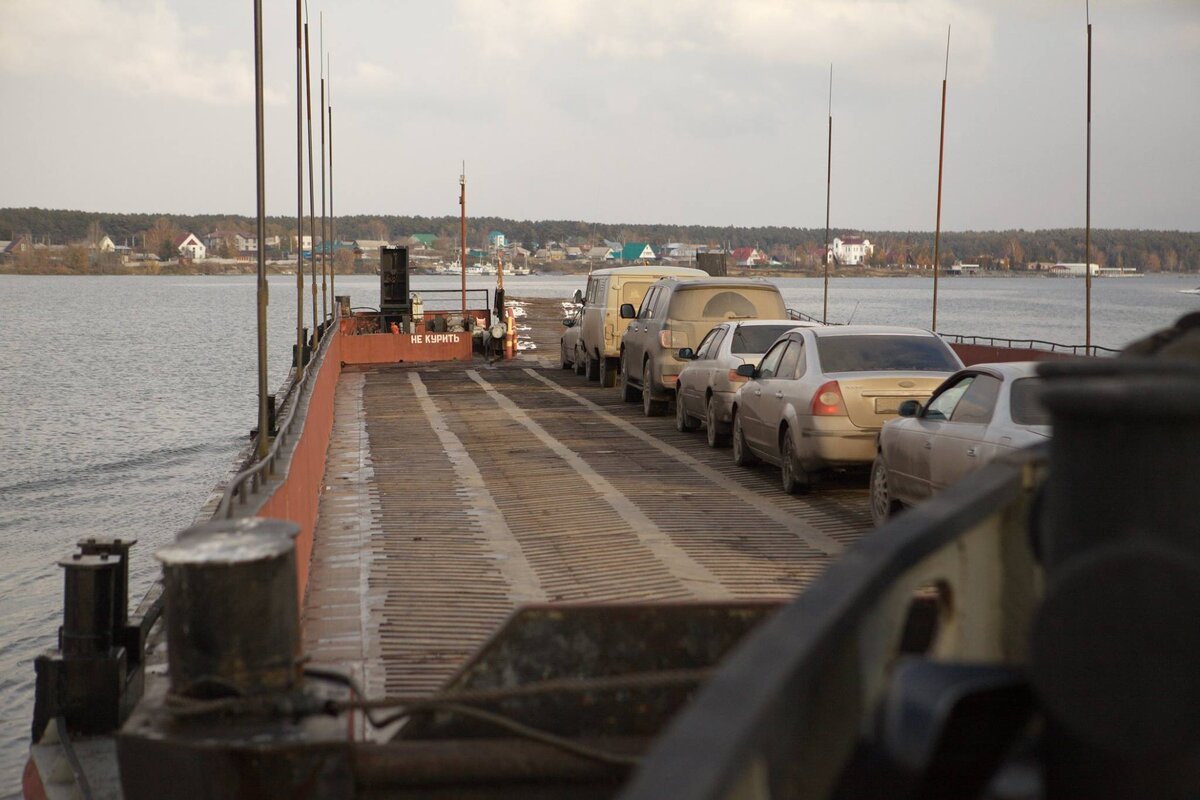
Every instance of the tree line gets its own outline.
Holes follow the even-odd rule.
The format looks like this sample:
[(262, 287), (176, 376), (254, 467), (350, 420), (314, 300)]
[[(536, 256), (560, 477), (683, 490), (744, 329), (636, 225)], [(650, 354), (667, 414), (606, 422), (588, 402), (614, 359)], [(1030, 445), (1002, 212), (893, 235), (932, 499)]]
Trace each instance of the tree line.
[[(468, 246), (483, 247), (491, 230), (501, 230), (510, 242), (520, 242), (531, 249), (554, 242), (581, 247), (609, 242), (646, 242), (654, 246), (677, 242), (721, 247), (754, 246), (788, 264), (810, 265), (819, 263), (825, 242), (825, 229), (776, 226), (749, 227), (586, 222), (577, 220), (516, 220), (499, 217), (476, 217), (468, 219)], [(120, 214), (33, 208), (0, 208), (0, 239), (25, 234), (42, 243), (67, 244), (90, 241), (98, 229), (118, 244), (124, 244), (155, 253), (169, 233), (184, 231), (202, 236), (214, 230), (252, 235), (257, 227), (254, 218), (234, 215)], [(958, 261), (1019, 270), (1031, 262), (1082, 262), (1084, 258), (1084, 229), (1065, 229), (943, 232), (938, 253), (942, 267)], [(1091, 233), (1092, 261), (1101, 265), (1150, 272), (1194, 272), (1200, 270), (1200, 232), (1100, 229)], [(396, 242), (416, 233), (432, 233), (439, 238), (439, 249), (456, 249), (460, 222), (456, 216), (349, 215), (336, 218), (336, 233), (339, 240), (370, 239)], [(883, 231), (834, 229), (829, 236), (864, 235), (876, 246), (873, 264), (933, 264), (934, 234), (927, 231)], [(296, 230), (294, 217), (268, 217), (267, 233), (291, 242)]]

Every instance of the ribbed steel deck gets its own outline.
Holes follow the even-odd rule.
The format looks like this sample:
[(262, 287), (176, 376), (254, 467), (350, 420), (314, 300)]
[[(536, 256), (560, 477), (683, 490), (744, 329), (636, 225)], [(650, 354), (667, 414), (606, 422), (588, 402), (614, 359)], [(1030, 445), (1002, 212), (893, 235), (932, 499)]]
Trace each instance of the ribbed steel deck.
[(521, 360), (501, 365), (388, 366), (346, 371), (341, 379), (304, 618), (306, 650), (316, 662), (350, 668), (365, 680), (370, 695), (433, 691), (448, 678), (520, 602), (581, 601), (786, 598), (803, 589), (846, 546), (871, 525), (862, 481), (827, 484), (810, 496), (790, 497), (780, 490), (777, 470), (767, 467), (749, 470), (733, 466), (728, 450), (709, 450), (701, 434), (679, 434), (670, 417), (648, 419), (615, 392), (561, 370), (534, 367), (535, 361)]

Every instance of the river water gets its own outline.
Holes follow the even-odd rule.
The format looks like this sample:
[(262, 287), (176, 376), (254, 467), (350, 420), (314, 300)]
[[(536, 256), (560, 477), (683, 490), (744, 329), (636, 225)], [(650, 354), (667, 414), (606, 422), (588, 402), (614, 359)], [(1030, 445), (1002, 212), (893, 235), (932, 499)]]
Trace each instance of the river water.
[[(91, 534), (135, 537), (131, 577), (133, 603), (158, 573), (152, 553), (190, 524), (215, 483), (228, 472), (256, 420), (255, 278), (251, 277), (33, 277), (0, 275), (0, 316), (5, 338), (0, 348), (0, 797), (17, 797), (32, 713), (33, 656), (54, 645), (62, 605), (62, 579), (56, 561), (70, 553), (77, 539)], [(945, 332), (1084, 343), (1083, 280), (1036, 278), (952, 278), (939, 284), (939, 329)], [(1178, 293), (1197, 284), (1196, 276), (1101, 279), (1093, 282), (1093, 343), (1117, 348), (1200, 307), (1200, 297)], [(829, 314), (831, 321), (930, 326), (932, 282), (928, 279), (846, 278), (830, 283)], [(270, 278), (269, 331), (269, 386), (278, 388), (287, 374), (295, 335), (295, 277)], [(566, 297), (585, 284), (580, 276), (510, 277), (510, 297)], [(789, 306), (819, 316), (824, 288), (820, 279), (778, 279)], [(346, 276), (337, 278), (338, 294), (350, 294), (354, 306), (376, 306), (380, 296), (377, 276)], [(413, 277), (413, 289), (457, 289), (460, 280), (454, 276)], [(471, 288), (493, 288), (494, 278), (471, 278)]]

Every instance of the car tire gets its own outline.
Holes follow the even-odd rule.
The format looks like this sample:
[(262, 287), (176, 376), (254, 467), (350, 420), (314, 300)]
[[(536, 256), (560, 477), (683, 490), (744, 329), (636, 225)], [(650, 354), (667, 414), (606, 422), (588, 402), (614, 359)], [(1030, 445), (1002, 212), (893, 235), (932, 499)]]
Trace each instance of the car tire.
[(577, 376), (582, 376), (585, 374), (586, 364), (586, 355), (576, 349), (574, 356), (574, 371)]
[(610, 388), (616, 385), (617, 371), (618, 364), (617, 359), (606, 357), (600, 358), (600, 383), (603, 388)]
[(758, 457), (751, 453), (746, 443), (744, 432), (742, 428), (741, 416), (735, 410), (733, 418), (732, 431), (732, 450), (733, 460), (736, 465), (744, 467), (753, 466), (759, 462)]
[(698, 429), (699, 425), (686, 411), (679, 389), (677, 387), (675, 403), (675, 424), (676, 430), (682, 433), (694, 432)]
[(589, 381), (595, 381), (600, 379), (600, 358), (593, 358), (589, 355), (586, 362), (586, 376)]
[(890, 490), (888, 469), (886, 461), (881, 453), (876, 456), (872, 466), (870, 477), (870, 504), (872, 519), (876, 526), (881, 526), (894, 514), (902, 508), (901, 504), (892, 497)]
[(781, 482), (784, 493), (794, 494), (810, 487), (810, 478), (806, 472), (800, 465), (795, 450), (790, 431), (785, 428), (782, 435), (781, 456), (780, 460), (781, 468)]
[(652, 394), (651, 363), (648, 359), (644, 365), (643, 371), (641, 397), (644, 415), (648, 417), (662, 416), (666, 412), (668, 405), (667, 401), (655, 400)]
[(629, 382), (629, 370), (626, 364), (622, 363), (621, 373), (622, 377), (621, 385), (622, 397), (624, 401), (629, 403), (638, 402), (641, 398), (641, 392)]
[(711, 395), (706, 399), (705, 410), (706, 441), (709, 447), (715, 449), (728, 446), (730, 437), (728, 433), (721, 430), (721, 426), (717, 418), (716, 403)]

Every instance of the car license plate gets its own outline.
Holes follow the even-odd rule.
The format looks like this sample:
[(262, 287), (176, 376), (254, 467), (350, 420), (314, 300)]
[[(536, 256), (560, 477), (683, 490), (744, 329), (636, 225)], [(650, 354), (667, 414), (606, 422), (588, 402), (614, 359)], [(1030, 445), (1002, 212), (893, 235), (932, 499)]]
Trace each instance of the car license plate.
[(881, 397), (875, 399), (875, 412), (879, 414), (897, 414), (900, 403), (913, 398), (901, 397)]

